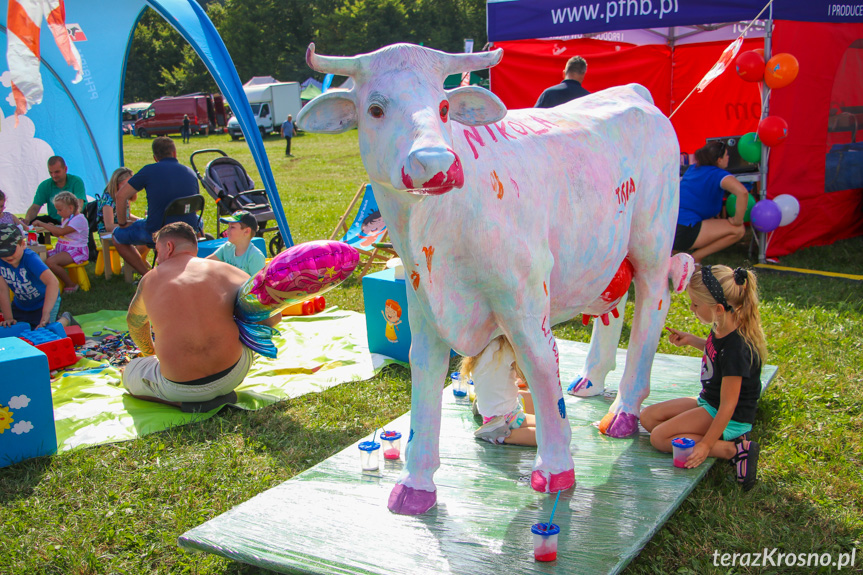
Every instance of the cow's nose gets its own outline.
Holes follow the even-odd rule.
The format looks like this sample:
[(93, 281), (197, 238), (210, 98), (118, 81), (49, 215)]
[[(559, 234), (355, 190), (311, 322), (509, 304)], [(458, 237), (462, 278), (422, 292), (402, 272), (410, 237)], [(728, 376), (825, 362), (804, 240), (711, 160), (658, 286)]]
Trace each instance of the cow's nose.
[(459, 160), (452, 150), (442, 147), (428, 147), (415, 150), (409, 154), (403, 170), (401, 184), (408, 188), (418, 188), (425, 187), (427, 183), (437, 179), (444, 180), (453, 165)]

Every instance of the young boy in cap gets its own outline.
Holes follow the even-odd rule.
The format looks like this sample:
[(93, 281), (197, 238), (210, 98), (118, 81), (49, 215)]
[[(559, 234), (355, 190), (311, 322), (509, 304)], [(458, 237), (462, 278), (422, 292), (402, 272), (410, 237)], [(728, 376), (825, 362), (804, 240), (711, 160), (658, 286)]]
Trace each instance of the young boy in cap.
[[(42, 327), (56, 320), (60, 304), (58, 279), (36, 253), (26, 248), (25, 239), (18, 227), (12, 224), (0, 224), (0, 312), (3, 316), (0, 326), (6, 327), (21, 321), (27, 321), (32, 328)], [(10, 289), (14, 295), (14, 300), (10, 301)]]
[(253, 276), (265, 266), (265, 256), (257, 247), (251, 244), (252, 239), (256, 234), (258, 227), (255, 217), (247, 211), (243, 210), (235, 212), (229, 216), (221, 217), (220, 221), (229, 225), (226, 234), (228, 241), (206, 259), (215, 259), (229, 264), (240, 269)]

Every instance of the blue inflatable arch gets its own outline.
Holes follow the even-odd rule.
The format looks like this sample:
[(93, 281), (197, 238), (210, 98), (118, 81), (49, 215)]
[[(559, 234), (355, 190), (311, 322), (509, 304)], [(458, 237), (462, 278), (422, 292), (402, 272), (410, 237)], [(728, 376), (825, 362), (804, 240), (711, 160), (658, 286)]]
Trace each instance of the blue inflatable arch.
[[(64, 156), (71, 172), (83, 177), (89, 196), (100, 194), (112, 171), (123, 164), (121, 107), (126, 64), (135, 26), (148, 6), (153, 8), (187, 40), (205, 64), (241, 125), (273, 209), (286, 246), (294, 245), (264, 147), (240, 80), (226, 48), (213, 24), (195, 0), (69, 0), (65, 2), (65, 23), (80, 57), (80, 70), (67, 63), (68, 49), (62, 50), (49, 27), (46, 15), (33, 15), (38, 5), (50, 4), (59, 5), (60, 1), (0, 0), (0, 45), (4, 51), (0, 64), (0, 188), (8, 197), (7, 210), (22, 213), (30, 203), (37, 183), (47, 177), (45, 161), (50, 154)], [(43, 93), (40, 103), (33, 102), (25, 115), (16, 117), (11, 65), (20, 72), (22, 61), (21, 43), (16, 32), (22, 29), (20, 14), (27, 12), (41, 27), (32, 37), (38, 36), (38, 62), (33, 58), (32, 69), (38, 65)]]

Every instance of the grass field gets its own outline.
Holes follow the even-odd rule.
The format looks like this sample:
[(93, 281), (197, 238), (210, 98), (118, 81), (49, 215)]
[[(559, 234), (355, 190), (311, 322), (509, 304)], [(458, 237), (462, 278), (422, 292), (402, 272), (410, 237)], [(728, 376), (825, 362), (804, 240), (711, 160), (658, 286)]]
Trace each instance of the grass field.
[[(214, 556), (187, 552), (176, 547), (177, 536), (324, 459), (372, 431), (376, 421), (392, 419), (410, 408), (409, 370), (391, 366), (371, 381), (347, 384), (253, 412), (224, 410), (212, 419), (128, 442), (26, 461), (0, 470), (0, 574), (182, 573), (256, 573), (261, 571)], [(717, 465), (632, 563), (626, 573), (808, 573), (810, 568), (713, 567), (713, 553), (746, 553), (779, 547), (779, 552), (839, 554), (860, 546), (863, 532), (863, 284), (765, 273), (760, 276), (762, 315), (771, 353), (768, 362), (779, 366), (779, 375), (762, 399), (753, 437), (763, 446), (759, 468), (761, 482), (745, 495), (730, 479), (728, 466)], [(274, 136), (265, 143), (295, 243), (328, 237), (349, 200), (365, 178), (354, 131), (338, 136), (304, 135), (293, 140), (294, 158), (284, 158), (283, 142)], [(812, 249), (782, 259), (781, 264), (863, 275), (863, 237)], [(135, 288), (119, 279), (93, 278), (93, 289), (64, 298), (63, 308), (79, 314), (104, 309), (125, 309)], [(209, 136), (180, 146), (180, 160), (187, 164), (190, 151), (210, 147), (221, 148), (245, 166), (260, 181), (244, 141), (233, 142), (226, 136)], [(327, 294), (328, 303), (363, 312), (360, 283), (353, 279)], [(705, 333), (689, 311), (686, 296), (676, 296), (667, 323), (688, 331)], [(126, 164), (134, 170), (151, 161), (149, 141), (124, 138)], [(750, 264), (745, 242), (706, 263)], [(556, 336), (586, 342), (590, 332), (577, 321), (555, 327)], [(208, 231), (215, 232), (215, 207), (210, 201), (205, 219)], [(663, 340), (659, 352), (683, 353)], [(626, 347), (629, 333), (625, 326), (621, 346)], [(857, 549), (857, 572), (863, 561)]]

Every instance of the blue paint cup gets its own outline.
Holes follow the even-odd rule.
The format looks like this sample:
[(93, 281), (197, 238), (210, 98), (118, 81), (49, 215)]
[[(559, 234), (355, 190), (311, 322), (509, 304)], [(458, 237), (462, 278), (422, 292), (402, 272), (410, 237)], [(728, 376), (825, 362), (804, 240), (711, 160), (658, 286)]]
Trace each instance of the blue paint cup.
[(673, 438), (672, 444), (673, 452), (673, 466), (680, 468), (685, 468), (686, 462), (693, 450), (696, 443), (694, 440), (684, 437)]
[(379, 453), (381, 445), (380, 443), (373, 441), (360, 442), (358, 446), (360, 453), (362, 471), (375, 471), (379, 469)]
[(389, 460), (397, 460), (400, 456), (400, 442), (402, 434), (396, 431), (384, 431), (379, 435), (383, 448), (384, 459)]
[(468, 387), (466, 382), (462, 380), (459, 372), (454, 372), (451, 376), (451, 386), (454, 397), (466, 397), (468, 394)]
[(534, 551), (534, 557), (537, 562), (546, 562), (555, 561), (557, 557), (558, 543), (558, 536), (560, 532), (559, 526), (555, 524), (541, 523), (537, 523), (530, 528), (533, 535)]

